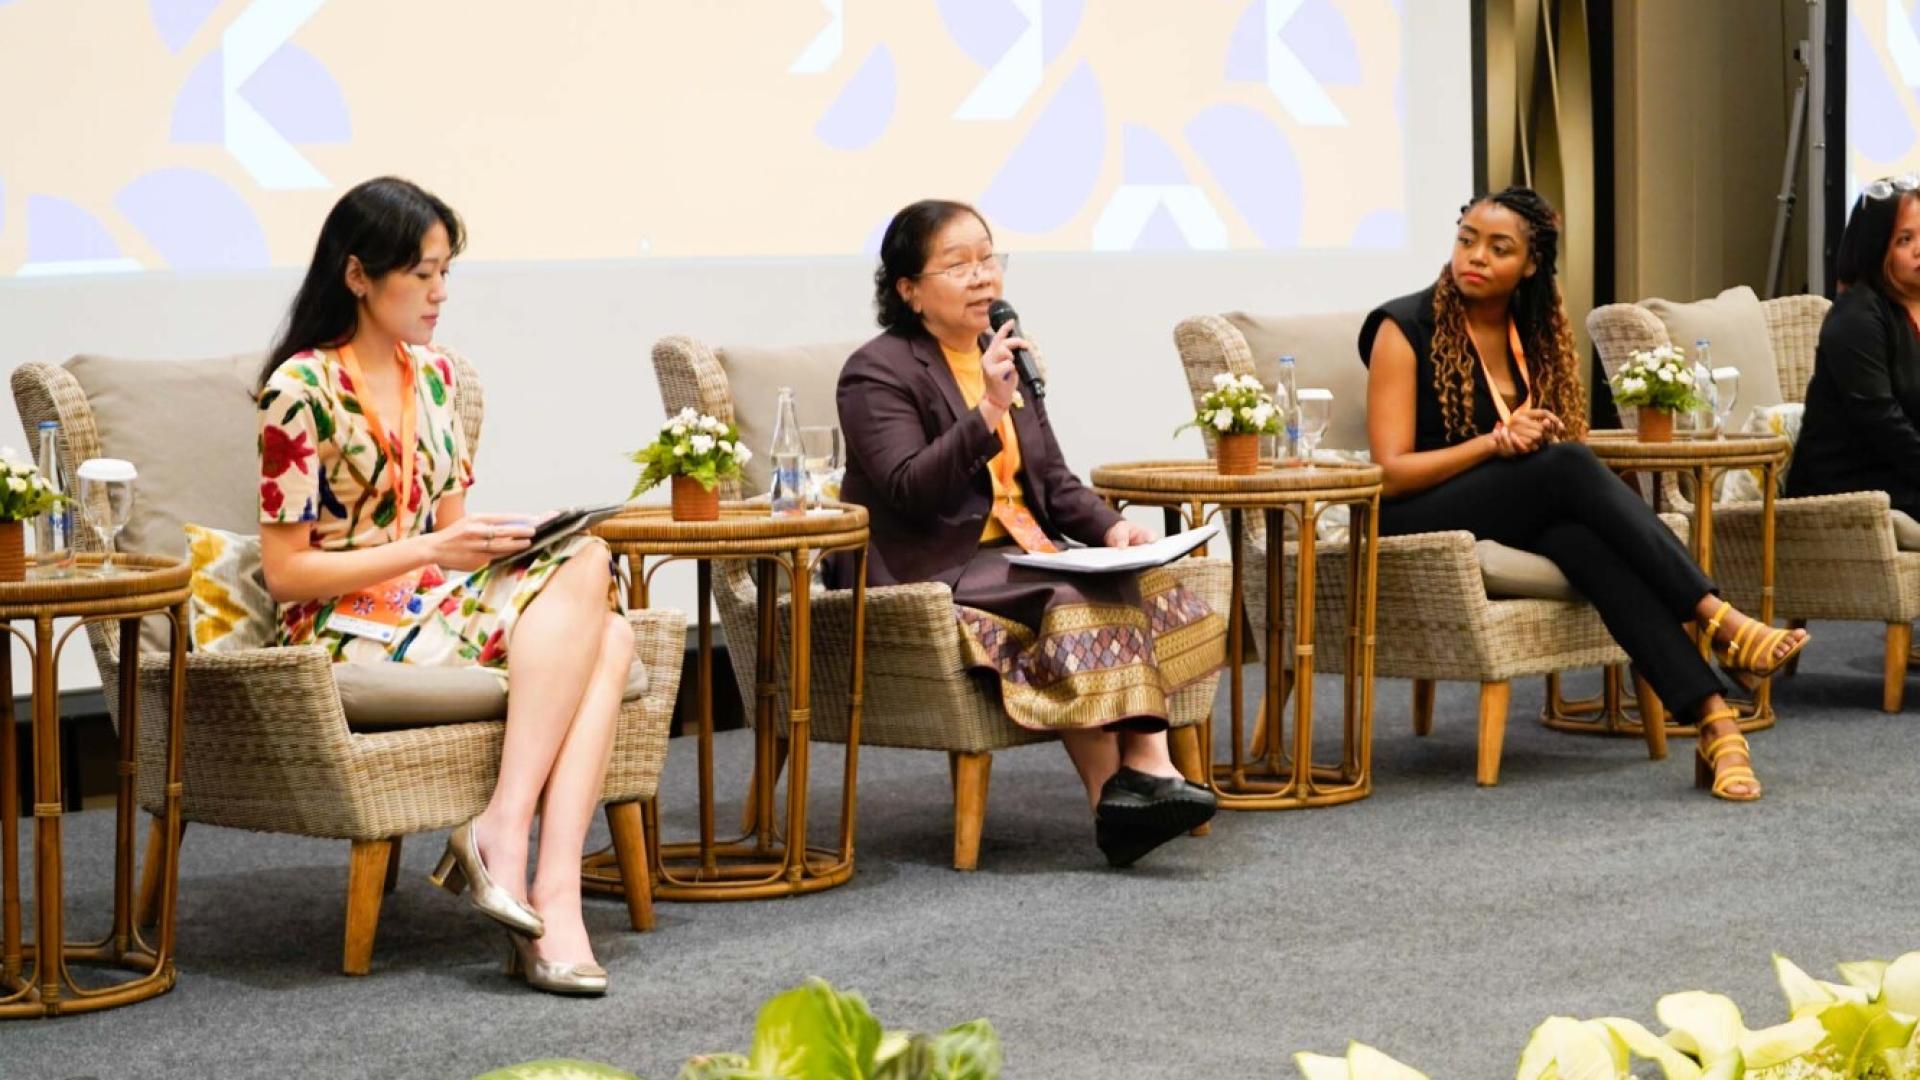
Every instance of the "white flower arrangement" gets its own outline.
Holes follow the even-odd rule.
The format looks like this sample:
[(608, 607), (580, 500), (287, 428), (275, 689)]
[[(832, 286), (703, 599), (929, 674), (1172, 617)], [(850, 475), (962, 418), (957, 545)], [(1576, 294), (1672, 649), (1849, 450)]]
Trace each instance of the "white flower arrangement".
[(19, 522), (32, 518), (67, 503), (69, 498), (56, 492), (39, 472), (36, 465), (11, 447), (0, 447), (0, 521)]
[(1219, 435), (1276, 435), (1280, 429), (1280, 412), (1260, 382), (1252, 376), (1236, 376), (1222, 372), (1213, 378), (1213, 389), (1202, 398), (1201, 406), (1194, 419), (1176, 429), (1176, 433), (1189, 427), (1210, 429)]
[(653, 443), (633, 453), (630, 459), (645, 467), (631, 494), (636, 496), (674, 475), (689, 475), (711, 491), (723, 480), (737, 477), (754, 455), (740, 440), (737, 427), (687, 408), (667, 420)]
[(1702, 408), (1704, 404), (1693, 381), (1689, 365), (1683, 353), (1672, 345), (1663, 345), (1651, 350), (1635, 350), (1610, 380), (1615, 404), (1622, 407), (1644, 407), (1679, 412), (1691, 412)]

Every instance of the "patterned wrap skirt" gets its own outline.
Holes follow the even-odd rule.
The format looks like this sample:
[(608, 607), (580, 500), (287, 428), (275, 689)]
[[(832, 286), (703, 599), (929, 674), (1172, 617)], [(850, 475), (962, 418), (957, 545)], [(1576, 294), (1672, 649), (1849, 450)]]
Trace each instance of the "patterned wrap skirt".
[[(582, 534), (568, 537), (536, 553), (469, 572), (449, 571), (428, 567), (407, 607), (407, 613), (390, 644), (333, 629), (326, 624), (338, 600), (314, 601), (281, 605), (278, 645), (318, 644), (326, 647), (336, 662), (378, 663), (392, 662), (426, 666), (478, 666), (508, 681), (508, 644), (518, 619), (560, 566), (576, 555), (589, 553), (610, 558), (603, 542)], [(622, 609), (617, 580), (608, 595), (611, 610)]]
[(1168, 720), (1168, 699), (1180, 689), (1219, 670), (1224, 664), (1226, 621), (1164, 567), (1137, 573), (1087, 575), (1046, 572), (1009, 563), (1005, 556), (1020, 552), (1014, 545), (982, 547), (964, 568), (954, 592), (963, 653), (970, 668), (996, 677), (1005, 711), (1018, 725), (1035, 730), (1089, 729), (1125, 722), (1160, 728)]

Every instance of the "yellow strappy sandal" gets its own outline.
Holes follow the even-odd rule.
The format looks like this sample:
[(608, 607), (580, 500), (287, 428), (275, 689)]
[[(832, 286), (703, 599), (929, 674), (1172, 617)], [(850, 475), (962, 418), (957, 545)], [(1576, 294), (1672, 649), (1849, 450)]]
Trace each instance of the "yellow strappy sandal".
[[(1730, 602), (1723, 601), (1704, 626), (1714, 654), (1723, 670), (1745, 689), (1752, 690), (1762, 681), (1782, 671), (1798, 654), (1811, 639), (1810, 634), (1793, 639), (1794, 629), (1769, 627), (1756, 619), (1750, 619), (1724, 644), (1716, 639), (1723, 617), (1733, 608)], [(1782, 643), (1791, 640), (1791, 646), (1783, 653), (1776, 653)]]
[[(1744, 734), (1735, 731), (1701, 744), (1696, 754), (1695, 787), (1707, 787), (1714, 797), (1730, 801), (1756, 801), (1762, 796), (1761, 784), (1751, 767), (1752, 754)], [(1699, 722), (1701, 730), (1718, 720), (1738, 718), (1733, 709), (1721, 709), (1701, 718)], [(1724, 770), (1717, 768), (1720, 757), (1735, 753), (1747, 756), (1748, 764), (1730, 765)], [(1730, 789), (1734, 784), (1751, 784), (1751, 792), (1735, 795)]]

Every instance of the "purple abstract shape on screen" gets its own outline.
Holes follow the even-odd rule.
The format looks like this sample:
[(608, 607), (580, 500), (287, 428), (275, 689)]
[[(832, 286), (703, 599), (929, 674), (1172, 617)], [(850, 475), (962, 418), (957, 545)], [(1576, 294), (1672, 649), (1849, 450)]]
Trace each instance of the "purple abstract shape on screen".
[(938, 0), (937, 8), (950, 37), (975, 63), (983, 67), (992, 67), (1031, 25), (1026, 16), (1008, 0)]
[(239, 92), (284, 137), (294, 143), (345, 143), (351, 135), (348, 109), (339, 85), (317, 57), (296, 45), (286, 43), (240, 86)]
[(1846, 104), (1846, 135), (1849, 149), (1857, 150), (1873, 161), (1889, 163), (1902, 160), (1913, 147), (1916, 135), (1902, 105), (1902, 90), (1893, 85), (1856, 21), (1850, 19)]
[(26, 201), (27, 239), (27, 262), (51, 262), (119, 258), (122, 254), (118, 245), (98, 219), (77, 204), (55, 196), (28, 195)]
[(891, 214), (876, 224), (870, 232), (861, 251), (866, 255), (875, 256), (879, 254), (881, 246), (887, 227), (891, 223), (892, 215)]
[(1058, 57), (1078, 29), (1085, 6), (1086, 0), (1042, 0), (1042, 40), (1043, 62), (1049, 63)]
[(1165, 205), (1157, 205), (1153, 213), (1133, 242), (1131, 250), (1188, 250), (1190, 246), (1183, 232)]
[(815, 136), (829, 145), (841, 150), (856, 150), (871, 144), (884, 133), (893, 115), (897, 94), (897, 75), (890, 49), (877, 44), (815, 126)]
[(115, 197), (115, 207), (139, 230), (172, 268), (188, 270), (256, 268), (269, 265), (269, 254), (263, 229), (241, 196), (214, 175), (195, 169), (173, 168), (147, 173), (124, 187)]
[(157, 30), (170, 51), (177, 53), (187, 44), (221, 2), (221, 0), (148, 0), (149, 15)]
[(1303, 212), (1302, 181), (1297, 158), (1284, 134), (1262, 113), (1241, 105), (1218, 105), (1201, 112), (1186, 126), (1185, 135), (1236, 209), (1269, 248), (1290, 248), (1298, 245)]
[(204, 143), (219, 144), (224, 141), (224, 96), (222, 88), (222, 51), (214, 48), (187, 76), (175, 100), (169, 135), (171, 141), (177, 143)]
[(1082, 62), (1062, 86), (981, 196), (980, 205), (989, 218), (1017, 232), (1043, 233), (1060, 227), (1077, 214), (1094, 191), (1104, 154), (1106, 122), (1100, 88), (1089, 66)]
[(1383, 209), (1371, 213), (1362, 219), (1356, 227), (1350, 242), (1351, 247), (1362, 249), (1382, 249), (1397, 250), (1405, 247), (1407, 242), (1407, 221), (1403, 211), (1390, 209)]
[(1183, 184), (1189, 182), (1186, 173), (1173, 149), (1157, 134), (1147, 127), (1137, 124), (1124, 124), (1122, 128), (1123, 160), (1123, 182), (1130, 184)]
[(1316, 79), (1323, 84), (1356, 85), (1361, 81), (1361, 69), (1357, 48), (1345, 19), (1328, 0), (1307, 0), (1283, 26), (1280, 37)]
[(1226, 62), (1226, 77), (1229, 81), (1264, 83), (1266, 79), (1267, 48), (1265, 40), (1264, 0), (1252, 0), (1236, 23), (1229, 40)]

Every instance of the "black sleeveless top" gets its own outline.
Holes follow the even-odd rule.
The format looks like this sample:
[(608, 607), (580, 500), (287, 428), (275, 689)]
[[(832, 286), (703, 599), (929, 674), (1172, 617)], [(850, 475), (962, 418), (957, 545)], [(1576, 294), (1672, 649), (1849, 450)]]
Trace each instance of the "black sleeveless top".
[[(1415, 358), (1416, 426), (1414, 452), (1422, 452), (1445, 448), (1470, 439), (1449, 433), (1435, 386), (1432, 348), (1436, 327), (1434, 308), (1435, 287), (1431, 286), (1419, 292), (1388, 301), (1368, 314), (1357, 341), (1362, 364), (1370, 364), (1372, 347), (1382, 322), (1392, 318), (1411, 345)], [(1476, 433), (1491, 432), (1499, 420), (1491, 385), (1477, 360), (1470, 366), (1473, 379), (1472, 418)], [(1525, 396), (1528, 384), (1516, 366), (1513, 375), (1518, 390)]]

